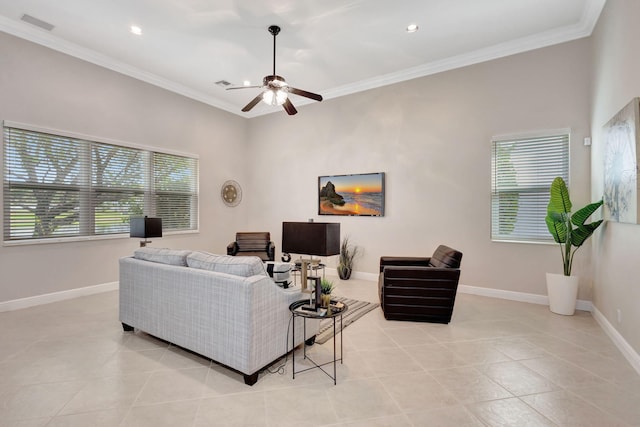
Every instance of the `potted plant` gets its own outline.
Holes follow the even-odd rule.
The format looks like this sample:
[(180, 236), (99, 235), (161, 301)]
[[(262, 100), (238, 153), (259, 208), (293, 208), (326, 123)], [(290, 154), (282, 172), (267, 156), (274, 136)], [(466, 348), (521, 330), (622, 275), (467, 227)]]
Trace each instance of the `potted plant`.
[(323, 278), (321, 281), (321, 303), (322, 307), (327, 308), (330, 304), (331, 294), (335, 287), (332, 281)]
[(338, 276), (343, 280), (348, 280), (350, 277), (353, 269), (354, 259), (358, 255), (359, 251), (359, 246), (351, 245), (347, 236), (342, 241), (338, 264), (337, 267)]
[(569, 192), (565, 182), (561, 177), (556, 177), (550, 188), (550, 199), (545, 220), (549, 231), (560, 248), (563, 264), (563, 275), (547, 273), (547, 285), (550, 309), (554, 313), (566, 315), (573, 315), (577, 299), (578, 285), (578, 276), (571, 276), (572, 265), (574, 254), (601, 224), (603, 220), (585, 223), (588, 218), (603, 204), (603, 200), (589, 204), (573, 213), (571, 212), (572, 204), (569, 196)]

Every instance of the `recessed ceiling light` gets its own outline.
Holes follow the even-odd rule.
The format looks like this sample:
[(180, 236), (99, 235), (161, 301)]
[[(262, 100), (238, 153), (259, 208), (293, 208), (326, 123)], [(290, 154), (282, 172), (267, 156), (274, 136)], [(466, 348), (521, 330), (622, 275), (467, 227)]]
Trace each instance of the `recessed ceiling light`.
[(133, 25), (130, 28), (131, 33), (135, 34), (136, 35), (141, 35), (142, 33), (142, 29), (140, 27)]
[(246, 86), (250, 86), (251, 84), (252, 83), (248, 80), (244, 80), (243, 85)]
[(406, 27), (406, 31), (410, 33), (414, 33), (414, 32), (418, 31), (419, 28), (417, 24), (411, 24)]

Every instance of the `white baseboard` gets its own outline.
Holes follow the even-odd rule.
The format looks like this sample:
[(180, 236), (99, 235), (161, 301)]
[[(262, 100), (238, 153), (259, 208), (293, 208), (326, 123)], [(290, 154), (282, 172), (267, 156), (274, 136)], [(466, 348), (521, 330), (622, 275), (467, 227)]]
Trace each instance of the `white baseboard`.
[(609, 337), (635, 370), (640, 374), (640, 356), (627, 342), (623, 337), (597, 308), (593, 306), (592, 314), (594, 318), (604, 331)]
[(74, 289), (40, 295), (8, 301), (0, 302), (0, 312), (4, 312), (26, 308), (74, 298), (105, 292), (116, 290), (119, 288), (119, 281)]
[[(489, 297), (517, 301), (549, 306), (549, 303), (547, 295), (534, 294), (496, 289), (491, 288), (477, 287), (466, 285), (458, 285), (458, 291), (462, 293), (470, 294)], [(576, 304), (576, 309), (584, 311), (592, 311), (592, 302), (585, 300), (578, 300)]]

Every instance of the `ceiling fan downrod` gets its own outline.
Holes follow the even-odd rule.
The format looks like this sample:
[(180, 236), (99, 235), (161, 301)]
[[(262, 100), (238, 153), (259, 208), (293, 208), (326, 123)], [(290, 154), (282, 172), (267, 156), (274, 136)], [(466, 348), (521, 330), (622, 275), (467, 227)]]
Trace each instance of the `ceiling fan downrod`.
[(278, 25), (273, 25), (268, 28), (268, 30), (273, 36), (273, 74), (275, 77), (276, 73), (276, 37), (279, 33), (281, 29)]

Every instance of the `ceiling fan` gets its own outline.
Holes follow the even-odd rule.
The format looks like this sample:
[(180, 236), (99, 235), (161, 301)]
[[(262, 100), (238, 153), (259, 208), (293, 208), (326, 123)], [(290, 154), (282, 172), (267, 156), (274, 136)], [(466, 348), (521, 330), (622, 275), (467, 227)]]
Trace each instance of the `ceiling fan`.
[(288, 94), (293, 94), (319, 101), (323, 99), (321, 95), (292, 87), (288, 85), (283, 77), (276, 75), (276, 37), (279, 33), (281, 29), (279, 26), (273, 25), (268, 28), (269, 33), (273, 34), (273, 74), (264, 77), (262, 86), (243, 86), (228, 88), (227, 90), (254, 88), (264, 88), (264, 91), (247, 104), (241, 111), (248, 112), (261, 101), (271, 105), (282, 105), (287, 114), (293, 115), (298, 112), (289, 99)]

